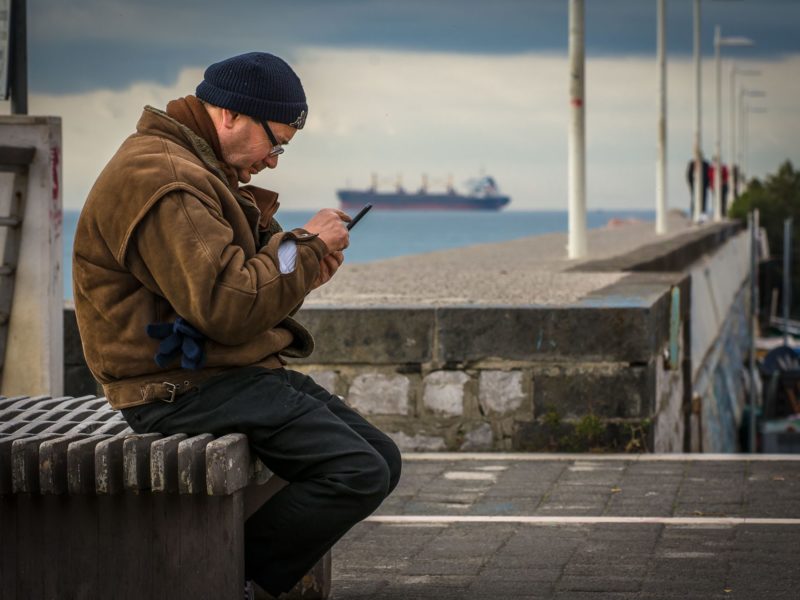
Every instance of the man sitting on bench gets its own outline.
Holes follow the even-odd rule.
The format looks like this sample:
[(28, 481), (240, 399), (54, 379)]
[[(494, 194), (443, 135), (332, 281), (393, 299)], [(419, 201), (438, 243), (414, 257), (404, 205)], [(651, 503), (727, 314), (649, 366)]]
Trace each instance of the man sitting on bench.
[(289, 483), (245, 522), (246, 576), (275, 597), (288, 590), (355, 524), (374, 511), (398, 483), (401, 465), (400, 453), (392, 440), (307, 376), (285, 368), (285, 357), (306, 357), (314, 350), (310, 334), (292, 318), (309, 292), (331, 280), (342, 262), (348, 243), (347, 214), (334, 209), (319, 210), (303, 228), (283, 232), (273, 217), (278, 208), (277, 193), (247, 184), (255, 173), (276, 167), (286, 145), (304, 125), (309, 109), (300, 79), (286, 62), (270, 54), (253, 52), (211, 64), (195, 94), (169, 102), (165, 111), (146, 106), (137, 126), (100, 174), (85, 203), (75, 234), (73, 274), (75, 309), (88, 365), (115, 409), (120, 409), (135, 432), (246, 434), (255, 453), (271, 471)]

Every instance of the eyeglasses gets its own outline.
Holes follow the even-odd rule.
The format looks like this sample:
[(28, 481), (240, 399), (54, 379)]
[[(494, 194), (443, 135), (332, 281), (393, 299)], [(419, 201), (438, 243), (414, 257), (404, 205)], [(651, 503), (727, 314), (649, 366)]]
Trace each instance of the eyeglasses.
[(278, 142), (275, 136), (269, 126), (267, 121), (260, 121), (272, 145), (272, 147), (268, 155), (270, 157), (278, 156), (284, 153), (283, 145)]

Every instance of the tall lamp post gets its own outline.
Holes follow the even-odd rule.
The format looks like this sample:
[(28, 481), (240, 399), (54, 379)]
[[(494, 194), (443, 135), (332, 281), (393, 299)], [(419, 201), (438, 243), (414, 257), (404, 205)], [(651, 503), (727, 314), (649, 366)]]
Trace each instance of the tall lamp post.
[(568, 142), (568, 200), (569, 204), (568, 223), (568, 259), (582, 259), (587, 253), (585, 146), (585, 118), (584, 75), (585, 61), (584, 18), (584, 0), (570, 0), (569, 9), (569, 36), (570, 94), (571, 113)]
[(705, 191), (703, 184), (703, 168), (701, 130), (701, 62), (700, 58), (701, 50), (701, 9), (700, 0), (694, 0), (693, 39), (693, 54), (695, 77), (695, 105), (694, 110), (695, 124), (693, 149), (694, 163), (694, 191), (692, 220), (698, 223), (700, 219), (702, 199)]
[(738, 151), (739, 153), (737, 163), (739, 164), (740, 176), (740, 180), (744, 181), (746, 174), (745, 156), (746, 134), (745, 130), (746, 112), (761, 112), (760, 109), (749, 109), (745, 106), (744, 97), (756, 97), (761, 98), (766, 96), (766, 93), (762, 90), (749, 89), (744, 87), (739, 90), (737, 106), (738, 124), (739, 134), (738, 138), (740, 141)]
[(658, 82), (658, 150), (656, 177), (656, 233), (659, 235), (667, 233), (666, 204), (667, 193), (666, 188), (667, 120), (666, 105), (666, 54), (665, 43), (666, 37), (665, 20), (665, 0), (657, 0), (657, 48)]
[(745, 47), (754, 45), (753, 41), (744, 37), (722, 37), (720, 27), (716, 25), (714, 42), (715, 52), (716, 80), (716, 135), (714, 165), (714, 220), (719, 222), (722, 218), (722, 205), (723, 197), (722, 193), (721, 152), (722, 122), (721, 79), (721, 46), (728, 46)]
[(737, 129), (738, 109), (736, 91), (736, 79), (737, 75), (748, 76), (760, 76), (761, 70), (739, 68), (734, 62), (731, 66), (729, 79), (730, 87), (730, 127), (729, 131), (730, 135), (730, 148), (729, 161), (731, 166), (730, 171), (731, 182), (730, 191), (734, 200), (738, 197), (738, 182), (740, 170), (737, 151)]
[(742, 117), (743, 121), (742, 132), (742, 169), (746, 174), (748, 167), (749, 133), (749, 114), (757, 113), (762, 114), (768, 112), (765, 107), (750, 106), (745, 103), (742, 107)]

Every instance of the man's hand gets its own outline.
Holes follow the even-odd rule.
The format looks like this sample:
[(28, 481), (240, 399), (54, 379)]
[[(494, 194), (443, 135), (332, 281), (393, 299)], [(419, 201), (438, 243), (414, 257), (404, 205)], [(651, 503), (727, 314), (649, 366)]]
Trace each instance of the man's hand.
[[(345, 224), (352, 219), (344, 212), (334, 209), (322, 209), (311, 218), (311, 219), (303, 228), (312, 233), (316, 233), (332, 253), (340, 252), (348, 247), (349, 243), (349, 234)], [(341, 260), (339, 260), (336, 269), (341, 264)]]
[(344, 259), (344, 254), (340, 251), (335, 251), (323, 258), (320, 262), (320, 272), (317, 278), (312, 285), (312, 289), (315, 289), (326, 283), (331, 279), (342, 263)]

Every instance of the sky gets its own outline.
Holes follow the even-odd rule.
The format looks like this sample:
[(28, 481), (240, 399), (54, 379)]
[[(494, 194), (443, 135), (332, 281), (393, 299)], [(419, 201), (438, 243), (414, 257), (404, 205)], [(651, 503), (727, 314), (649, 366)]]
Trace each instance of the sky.
[[(511, 210), (566, 210), (569, 97), (568, 0), (295, 0), (291, 2), (266, 0), (28, 0), (30, 114), (61, 116), (63, 127), (64, 208), (79, 210), (95, 178), (125, 137), (133, 132), (144, 104), (163, 108), (169, 100), (193, 93), (208, 64), (247, 51), (267, 51), (287, 59), (301, 78), (310, 104), (307, 124), (280, 158), (278, 169), (255, 176), (253, 183), (280, 191), (282, 208), (312, 209), (336, 205), (335, 190), (344, 187), (366, 188), (375, 172), (382, 188), (391, 189), (399, 178), (408, 190), (416, 189), (427, 174), (431, 190), (442, 189), (450, 176), (457, 185), (486, 172), (494, 176), (502, 190), (512, 197)], [(657, 124), (656, 0), (586, 0), (586, 87), (587, 205), (589, 209), (654, 209)], [(713, 155), (716, 111), (713, 33), (718, 24), (724, 36), (746, 36), (756, 42), (752, 48), (723, 48), (723, 162), (729, 156), (729, 69), (735, 59), (737, 67), (759, 70), (760, 76), (736, 77), (737, 84), (765, 92), (766, 97), (749, 99), (754, 112), (749, 113), (746, 169), (756, 177), (775, 171), (785, 159), (800, 165), (800, 0), (702, 0), (702, 136), (705, 155)], [(692, 149), (694, 125), (693, 0), (667, 0), (668, 205), (685, 210), (690, 200), (684, 174)], [(9, 113), (9, 103), (0, 101), (0, 113)]]

